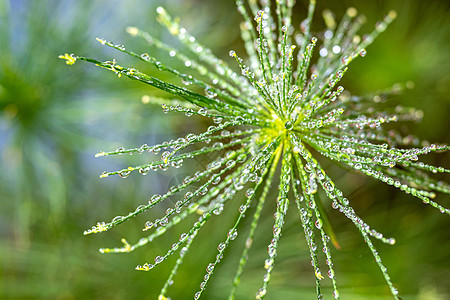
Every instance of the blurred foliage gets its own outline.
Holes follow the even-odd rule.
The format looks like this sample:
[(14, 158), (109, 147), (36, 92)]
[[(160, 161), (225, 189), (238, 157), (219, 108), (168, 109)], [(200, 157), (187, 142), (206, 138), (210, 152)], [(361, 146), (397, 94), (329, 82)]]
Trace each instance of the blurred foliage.
[[(0, 181), (0, 272), (0, 299), (155, 299), (164, 278), (169, 272), (170, 262), (149, 273), (135, 272), (133, 267), (169, 247), (170, 236), (163, 237), (159, 243), (127, 255), (99, 255), (98, 247), (119, 245), (123, 233), (139, 232), (143, 219), (116, 229), (108, 235), (82, 237), (83, 229), (96, 221), (114, 216), (118, 212), (130, 212), (152, 192), (163, 191), (176, 174), (166, 173), (161, 176), (133, 177), (125, 181), (112, 179), (100, 181), (97, 175), (111, 163), (126, 165), (123, 161), (99, 161), (91, 159), (94, 153), (123, 145), (135, 146), (162, 140), (162, 136), (184, 134), (193, 121), (161, 114), (160, 108), (150, 108), (139, 102), (142, 94), (163, 95), (153, 89), (129, 81), (119, 80), (106, 72), (93, 72), (91, 67), (79, 65), (69, 71), (56, 56), (69, 50), (82, 54), (114, 56), (94, 41), (96, 36), (126, 43), (137, 50), (144, 47), (126, 35), (124, 28), (129, 25), (138, 26), (171, 41), (154, 23), (154, 8), (162, 2), (171, 13), (182, 17), (182, 22), (202, 42), (208, 44), (219, 57), (226, 57), (229, 49), (243, 49), (238, 30), (239, 17), (232, 1), (173, 0), (169, 1), (62, 1), (0, 0)], [(391, 86), (397, 82), (413, 81), (416, 87), (390, 100), (424, 109), (423, 123), (401, 125), (400, 130), (407, 130), (431, 141), (449, 143), (448, 112), (450, 108), (449, 44), (450, 39), (449, 6), (448, 1), (381, 1), (319, 1), (313, 28), (323, 28), (320, 12), (328, 7), (340, 18), (348, 6), (354, 6), (368, 17), (368, 29), (389, 10), (397, 9), (399, 19), (368, 48), (368, 56), (354, 63), (344, 79), (345, 89), (360, 94)], [(380, 231), (398, 238), (395, 247), (379, 246), (380, 252), (403, 299), (436, 300), (450, 298), (450, 287), (448, 218), (414, 199), (380, 183), (332, 168), (330, 174), (344, 190), (360, 216)], [(390, 299), (382, 277), (357, 232), (345, 218), (330, 211), (341, 247), (334, 257), (343, 299)], [(307, 252), (298, 221), (292, 216), (282, 241), (269, 299), (312, 298), (314, 285)], [(173, 291), (174, 299), (184, 299), (196, 291), (207, 262), (215, 255), (214, 246), (227, 233), (208, 225), (200, 241), (191, 251), (198, 254), (195, 260), (188, 259), (178, 275), (178, 290)], [(242, 295), (252, 294), (260, 284), (254, 278), (260, 278), (267, 237), (264, 232), (270, 231), (272, 217), (267, 208), (259, 238), (243, 280)], [(222, 291), (229, 288), (240, 252), (237, 244), (245, 242), (238, 238), (210, 284), (205, 299), (223, 299)], [(450, 168), (449, 154), (437, 154), (430, 157), (430, 162)], [(305, 17), (305, 2), (296, 6), (299, 20)], [(437, 195), (443, 201), (445, 196)]]

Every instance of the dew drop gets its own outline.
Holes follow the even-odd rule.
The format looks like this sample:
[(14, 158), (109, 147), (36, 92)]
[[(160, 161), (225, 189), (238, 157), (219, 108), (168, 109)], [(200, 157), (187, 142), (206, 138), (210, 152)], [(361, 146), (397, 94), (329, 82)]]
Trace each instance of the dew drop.
[(254, 195), (255, 192), (254, 189), (251, 188), (249, 189), (245, 192), (246, 197), (250, 197)]
[(143, 175), (147, 175), (150, 169), (150, 167), (146, 166), (148, 167), (143, 167), (139, 169), (139, 173)]
[(154, 223), (150, 221), (147, 221), (145, 224), (145, 230), (151, 229), (154, 225)]
[(208, 111), (204, 108), (200, 108), (198, 111), (198, 115), (199, 114), (203, 116), (206, 116), (207, 112)]
[(291, 130), (292, 129), (294, 124), (290, 121), (286, 121), (288, 122), (285, 122), (284, 126), (287, 130)]
[(186, 200), (190, 199), (193, 195), (193, 193), (191, 192), (186, 192), (184, 197)]
[(113, 218), (112, 221), (114, 223), (120, 221), (124, 220), (123, 219), (123, 217), (121, 216), (117, 216)]
[(190, 133), (186, 135), (186, 138), (187, 142), (191, 142), (195, 140), (197, 137), (195, 134), (191, 133)]
[(231, 240), (237, 239), (236, 238), (238, 234), (236, 229), (231, 229), (228, 233), (228, 236), (230, 239)]
[(139, 56), (144, 60), (148, 61), (150, 58), (150, 56), (146, 53), (144, 53)]
[(211, 273), (214, 269), (214, 264), (212, 263), (210, 263), (206, 268), (207, 273)]
[(158, 70), (162, 70), (166, 67), (165, 66), (164, 64), (160, 62), (157, 62), (155, 63)]
[(394, 287), (392, 287), (391, 292), (392, 290), (392, 294), (397, 295), (398, 295), (398, 290)]
[(317, 219), (315, 223), (316, 228), (321, 229), (322, 228), (322, 224), (323, 224), (321, 219)]
[(221, 181), (221, 179), (220, 175), (216, 175), (212, 181), (212, 184), (216, 185), (217, 184)]
[(161, 159), (164, 161), (166, 161), (166, 159), (170, 156), (170, 152), (168, 151), (164, 151), (161, 155)]
[(207, 193), (208, 189), (206, 186), (204, 187), (199, 190), (199, 194), (201, 195), (205, 195)]
[(332, 208), (335, 209), (339, 208), (339, 205), (337, 201), (335, 200), (333, 200), (332, 204)]
[(273, 258), (275, 256), (276, 252), (276, 248), (274, 246), (270, 245), (269, 244), (268, 251), (269, 257)]
[(328, 54), (328, 50), (325, 48), (321, 48), (319, 51), (319, 55), (322, 57), (326, 57)]
[(215, 215), (219, 215), (223, 210), (223, 204), (220, 205), (216, 208), (213, 210), (213, 212)]
[(161, 195), (157, 194), (156, 194), (152, 196), (149, 201), (149, 204), (153, 204), (157, 202), (161, 199)]
[(187, 239), (188, 235), (187, 233), (184, 233), (180, 235), (179, 240), (180, 242), (186, 239)]
[(119, 172), (119, 176), (122, 178), (126, 178), (130, 175), (130, 171), (128, 170), (123, 171)]
[(328, 191), (330, 192), (334, 190), (334, 186), (333, 185), (330, 181), (326, 181), (324, 184), (324, 188)]

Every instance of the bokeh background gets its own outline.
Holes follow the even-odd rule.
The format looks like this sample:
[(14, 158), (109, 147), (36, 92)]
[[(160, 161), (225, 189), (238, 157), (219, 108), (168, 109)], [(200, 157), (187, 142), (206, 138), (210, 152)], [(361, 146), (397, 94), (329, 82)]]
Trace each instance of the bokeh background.
[[(122, 236), (133, 242), (143, 236), (141, 229), (146, 220), (160, 215), (164, 206), (104, 234), (83, 237), (82, 232), (93, 224), (133, 210), (153, 193), (162, 193), (188, 170), (143, 176), (131, 176), (126, 180), (118, 178), (98, 179), (102, 170), (125, 167), (132, 159), (127, 157), (95, 159), (93, 155), (99, 151), (155, 143), (191, 132), (198, 132), (208, 125), (201, 120), (174, 114), (163, 115), (160, 108), (141, 103), (142, 95), (166, 96), (157, 90), (81, 63), (69, 67), (56, 57), (66, 52), (104, 59), (117, 58), (126, 65), (133, 65), (166, 80), (172, 80), (169, 76), (99, 45), (94, 37), (101, 37), (123, 44), (139, 52), (149, 51), (143, 42), (128, 36), (124, 29), (129, 25), (137, 26), (170, 43), (177, 44), (155, 20), (155, 8), (162, 3), (172, 15), (181, 17), (183, 25), (219, 56), (228, 59), (229, 49), (244, 52), (238, 29), (240, 18), (231, 0), (103, 1), (0, 0), (0, 299), (155, 299), (174, 261), (170, 260), (151, 272), (136, 272), (133, 267), (166, 251), (181, 231), (177, 229), (155, 241), (152, 245), (128, 254), (100, 255), (97, 248), (119, 246)], [(398, 18), (368, 49), (368, 56), (353, 63), (344, 80), (345, 89), (359, 94), (389, 87), (398, 82), (414, 81), (414, 88), (390, 99), (393, 103), (418, 107), (425, 112), (422, 123), (397, 125), (399, 130), (413, 132), (419, 137), (434, 142), (449, 143), (450, 79), (450, 7), (448, 1), (386, 1), (318, 1), (313, 30), (319, 32), (323, 29), (321, 10), (330, 8), (339, 19), (351, 5), (367, 16), (366, 33), (389, 10), (397, 10)], [(394, 247), (376, 243), (392, 278), (404, 299), (435, 300), (450, 298), (450, 235), (448, 218), (416, 199), (375, 181), (334, 167), (325, 160), (324, 165), (346, 194), (360, 216), (380, 231), (398, 240)], [(330, 210), (330, 216), (342, 249), (333, 251), (342, 299), (392, 299), (384, 281), (360, 235), (346, 218)], [(314, 299), (314, 281), (301, 228), (294, 213), (290, 214), (267, 299)], [(234, 221), (230, 210), (208, 226), (193, 246), (170, 291), (173, 299), (190, 299), (197, 289), (207, 265), (216, 254), (216, 246), (229, 230), (222, 225)], [(269, 206), (265, 211), (238, 297), (242, 299), (252, 298), (260, 283), (272, 219)], [(204, 299), (226, 299), (243, 241), (241, 236), (228, 251), (208, 287)], [(425, 161), (450, 168), (449, 154), (427, 155)], [(306, 1), (298, 1), (295, 11), (296, 24), (305, 17)], [(438, 195), (437, 201), (449, 207), (448, 196)], [(151, 49), (156, 56), (165, 55)]]

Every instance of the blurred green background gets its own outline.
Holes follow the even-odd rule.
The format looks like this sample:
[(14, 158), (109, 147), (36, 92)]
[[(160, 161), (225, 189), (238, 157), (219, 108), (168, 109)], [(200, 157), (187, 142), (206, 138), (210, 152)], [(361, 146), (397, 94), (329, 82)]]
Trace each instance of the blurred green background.
[[(122, 236), (133, 242), (143, 236), (141, 229), (146, 220), (161, 215), (163, 207), (101, 235), (83, 237), (81, 232), (95, 223), (131, 211), (154, 193), (162, 193), (177, 176), (177, 172), (101, 180), (97, 177), (102, 171), (126, 166), (130, 158), (92, 158), (97, 151), (155, 143), (191, 132), (199, 132), (205, 124), (194, 124), (198, 119), (163, 114), (160, 108), (143, 104), (140, 99), (144, 94), (163, 96), (159, 91), (84, 64), (67, 67), (57, 56), (66, 52), (104, 59), (118, 58), (121, 63), (154, 73), (154, 69), (103, 47), (94, 38), (103, 37), (140, 52), (149, 51), (143, 42), (129, 37), (125, 32), (126, 26), (137, 26), (170, 43), (174, 41), (155, 21), (155, 8), (162, 3), (173, 16), (180, 16), (185, 27), (219, 56), (227, 59), (230, 48), (243, 53), (238, 28), (241, 20), (231, 0), (211, 1), (199, 0), (141, 1), (62, 1), (0, 0), (0, 299), (155, 299), (174, 261), (170, 259), (151, 272), (135, 272), (134, 267), (167, 250), (180, 233), (179, 228), (131, 254), (101, 255), (97, 248), (119, 246)], [(348, 7), (354, 6), (368, 18), (362, 32), (367, 32), (389, 10), (397, 10), (398, 18), (368, 49), (368, 56), (353, 63), (343, 82), (348, 91), (359, 94), (389, 87), (398, 82), (414, 81), (416, 87), (390, 99), (394, 103), (418, 107), (424, 111), (424, 120), (417, 124), (399, 124), (398, 129), (431, 141), (449, 143), (450, 79), (450, 28), (449, 1), (318, 1), (313, 31), (323, 30), (321, 11), (329, 7), (339, 19)], [(387, 235), (396, 237), (398, 243), (393, 247), (375, 243), (403, 299), (434, 300), (450, 298), (450, 245), (449, 218), (414, 198), (373, 180), (343, 171), (324, 160), (325, 166), (362, 218)], [(341, 214), (329, 211), (342, 249), (333, 253), (342, 299), (391, 299), (382, 277), (356, 229)], [(291, 211), (267, 299), (314, 299), (314, 280), (298, 217)], [(190, 299), (197, 289), (207, 265), (216, 254), (216, 246), (225, 236), (228, 229), (222, 226), (233, 221), (233, 210), (228, 210), (206, 228), (192, 248), (169, 293), (173, 299)], [(272, 224), (272, 207), (267, 207), (237, 299), (251, 299), (262, 282), (263, 264)], [(227, 252), (205, 294), (205, 299), (226, 299), (243, 242), (242, 235)], [(450, 168), (449, 153), (426, 156), (425, 161)], [(305, 17), (307, 3), (300, 0), (295, 9), (296, 24)], [(437, 201), (448, 207), (448, 196), (438, 195)], [(160, 78), (171, 80), (166, 74), (155, 74)], [(331, 299), (330, 289), (324, 299)], [(155, 55), (165, 56), (152, 49)]]

